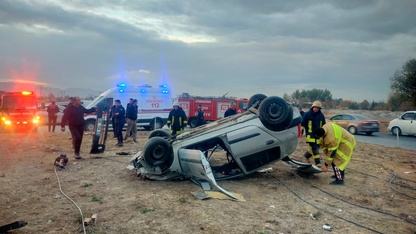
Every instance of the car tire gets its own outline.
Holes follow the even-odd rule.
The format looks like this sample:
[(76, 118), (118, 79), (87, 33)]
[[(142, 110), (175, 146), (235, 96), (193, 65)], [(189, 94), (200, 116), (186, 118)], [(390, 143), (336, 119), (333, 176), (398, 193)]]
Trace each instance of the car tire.
[(90, 120), (86, 121), (86, 122), (84, 126), (84, 131), (89, 132), (94, 132), (95, 130), (95, 120)]
[(197, 118), (190, 118), (188, 122), (189, 126), (192, 128), (194, 128), (198, 126), (198, 122)]
[(148, 139), (155, 137), (161, 137), (165, 139), (169, 140), (171, 139), (171, 135), (169, 131), (161, 129), (157, 129), (157, 130), (152, 131), (149, 135)]
[(247, 104), (247, 109), (252, 108), (250, 107), (255, 107), (253, 108), (258, 109), (262, 101), (267, 98), (267, 96), (263, 94), (256, 94), (252, 96), (251, 96)]
[(144, 148), (144, 161), (148, 164), (153, 167), (159, 166), (162, 170), (162, 171), (165, 170), (170, 167), (173, 161), (173, 156), (172, 147), (170, 143), (165, 139), (161, 137), (153, 137), (146, 142)]
[(265, 126), (271, 130), (276, 131), (280, 131), (285, 129), (290, 125), (293, 118), (293, 110), (287, 105), (286, 101), (281, 98), (276, 96), (271, 96), (273, 97), (268, 97), (261, 102), (259, 109), (259, 117), (264, 126)]
[(353, 126), (351, 126), (348, 128), (348, 132), (353, 135), (357, 134), (357, 128)]
[(398, 127), (393, 127), (391, 131), (393, 136), (397, 136), (397, 135), (401, 136), (402, 134), (401, 129)]

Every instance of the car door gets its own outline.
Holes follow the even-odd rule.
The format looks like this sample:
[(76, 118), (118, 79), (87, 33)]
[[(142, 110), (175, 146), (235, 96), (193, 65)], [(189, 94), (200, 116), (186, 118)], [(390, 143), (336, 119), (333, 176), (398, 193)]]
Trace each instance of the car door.
[(410, 134), (416, 135), (416, 113), (412, 113), (413, 115), (411, 120), (410, 121)]
[(412, 124), (415, 124), (412, 122), (415, 122), (415, 113), (414, 113), (409, 112), (404, 114), (400, 117), (400, 121), (399, 126), (402, 132), (402, 133), (407, 134), (411, 134), (412, 132)]

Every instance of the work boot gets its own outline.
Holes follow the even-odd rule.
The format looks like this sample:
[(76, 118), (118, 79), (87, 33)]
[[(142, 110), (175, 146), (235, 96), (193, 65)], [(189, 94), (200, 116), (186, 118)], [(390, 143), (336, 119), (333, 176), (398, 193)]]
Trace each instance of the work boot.
[(330, 185), (344, 185), (344, 180), (335, 180), (331, 182)]
[(312, 154), (308, 153), (310, 152), (306, 152), (305, 151), (304, 156), (306, 159), (308, 163), (312, 164), (313, 163), (312, 158)]
[(79, 155), (74, 155), (75, 160), (76, 159), (80, 159), (78, 160), (84, 159)]

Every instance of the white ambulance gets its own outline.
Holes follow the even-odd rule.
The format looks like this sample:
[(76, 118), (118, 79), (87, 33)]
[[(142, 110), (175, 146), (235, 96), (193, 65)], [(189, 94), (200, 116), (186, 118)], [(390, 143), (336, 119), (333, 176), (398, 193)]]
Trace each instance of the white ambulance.
[[(161, 129), (166, 123), (169, 113), (172, 108), (172, 99), (171, 90), (165, 85), (161, 85), (158, 87), (153, 87), (149, 85), (137, 86), (128, 86), (125, 84), (119, 84), (117, 87), (109, 89), (101, 94), (87, 105), (86, 108), (90, 108), (101, 105), (106, 104), (108, 110), (113, 106), (116, 99), (120, 100), (123, 107), (126, 109), (130, 99), (131, 98), (138, 100), (138, 121), (137, 126), (142, 127), (148, 130), (153, 129)], [(96, 115), (85, 114), (84, 119), (86, 120), (85, 131), (91, 132), (95, 130), (95, 124), (97, 116)], [(112, 128), (110, 120), (109, 124), (109, 128)]]

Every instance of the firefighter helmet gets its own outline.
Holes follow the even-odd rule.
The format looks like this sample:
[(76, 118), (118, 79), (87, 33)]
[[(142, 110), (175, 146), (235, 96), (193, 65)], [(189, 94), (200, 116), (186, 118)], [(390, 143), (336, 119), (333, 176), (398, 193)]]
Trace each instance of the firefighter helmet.
[(311, 107), (315, 107), (322, 108), (322, 105), (320, 101), (314, 101)]

